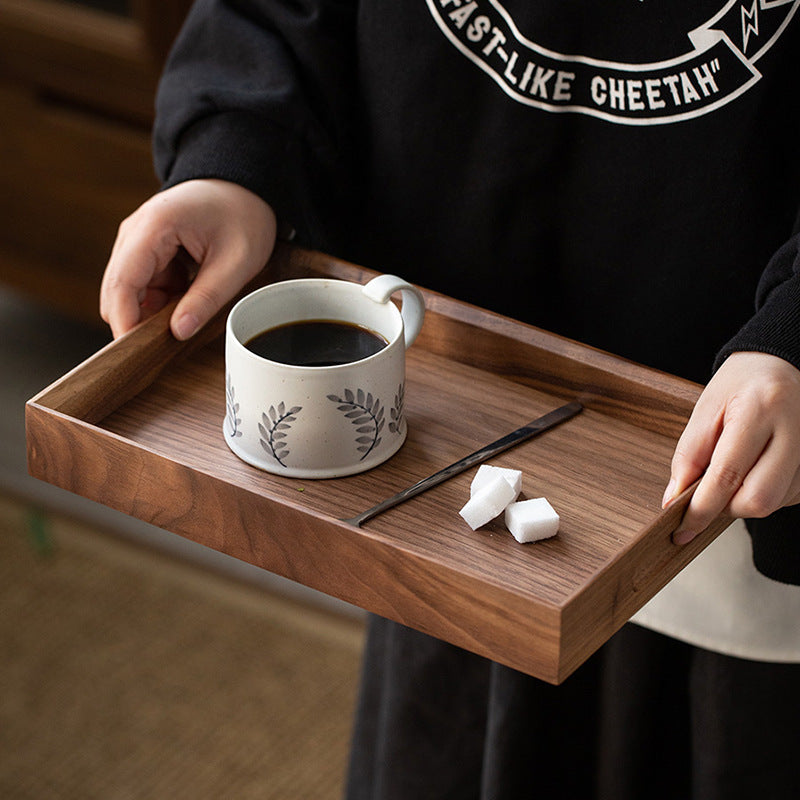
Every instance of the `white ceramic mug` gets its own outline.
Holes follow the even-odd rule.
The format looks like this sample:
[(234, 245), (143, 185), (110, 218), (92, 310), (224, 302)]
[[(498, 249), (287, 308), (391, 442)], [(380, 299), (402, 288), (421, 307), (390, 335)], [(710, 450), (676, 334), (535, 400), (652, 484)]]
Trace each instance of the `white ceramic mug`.
[[(354, 474), (376, 466), (395, 454), (405, 440), (407, 430), (404, 412), (405, 376), (405, 351), (414, 341), (422, 326), (425, 308), (420, 290), (394, 275), (380, 275), (365, 285), (333, 279), (299, 279), (270, 284), (244, 297), (232, 308), (227, 321), (225, 349), (227, 402), (223, 430), (226, 442), (235, 454), (253, 466), (287, 477), (330, 478)], [(344, 322), (361, 326), (385, 339), (386, 345), (373, 355), (350, 362), (328, 366), (296, 366), (259, 356), (245, 345), (262, 332), (289, 323), (320, 320)], [(389, 298), (399, 290), (403, 304), (400, 310)]]

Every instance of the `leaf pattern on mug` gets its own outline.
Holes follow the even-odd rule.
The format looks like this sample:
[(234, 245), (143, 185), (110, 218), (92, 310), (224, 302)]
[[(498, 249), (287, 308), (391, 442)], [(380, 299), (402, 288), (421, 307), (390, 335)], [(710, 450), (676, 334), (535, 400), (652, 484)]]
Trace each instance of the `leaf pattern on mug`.
[(400, 384), (398, 391), (395, 395), (393, 407), (390, 410), (390, 416), (391, 420), (388, 425), (389, 431), (400, 435), (404, 421), (404, 384)]
[(261, 435), (260, 442), (263, 449), (277, 461), (280, 465), (285, 467), (284, 459), (290, 454), (287, 444), (287, 433), (291, 428), (291, 423), (296, 422), (296, 415), (302, 410), (302, 406), (293, 406), (287, 410), (284, 402), (280, 402), (277, 407), (271, 405), (267, 413), (262, 413), (262, 421), (257, 425)]
[(359, 389), (354, 392), (349, 389), (344, 389), (344, 398), (334, 394), (327, 395), (328, 399), (337, 404), (338, 410), (343, 412), (345, 417), (357, 426), (355, 432), (361, 435), (356, 437), (357, 451), (362, 453), (359, 460), (363, 461), (370, 452), (380, 444), (381, 440), (380, 434), (385, 424), (384, 411), (383, 405), (378, 398), (373, 398), (372, 394)]
[(230, 437), (238, 437), (242, 436), (242, 431), (240, 430), (241, 418), (238, 417), (239, 405), (235, 400), (235, 389), (231, 381), (230, 373), (226, 373), (226, 422)]

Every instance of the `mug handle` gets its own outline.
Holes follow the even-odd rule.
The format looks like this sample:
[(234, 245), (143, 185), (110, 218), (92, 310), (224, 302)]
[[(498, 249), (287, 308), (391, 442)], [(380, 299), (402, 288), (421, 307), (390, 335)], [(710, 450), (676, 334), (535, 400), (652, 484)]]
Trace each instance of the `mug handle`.
[(406, 348), (410, 347), (420, 332), (423, 322), (425, 310), (423, 295), (419, 289), (397, 276), (389, 274), (384, 274), (376, 277), (363, 286), (362, 292), (372, 300), (379, 303), (386, 303), (394, 292), (400, 290), (402, 299), (401, 314), (404, 327), (405, 344)]

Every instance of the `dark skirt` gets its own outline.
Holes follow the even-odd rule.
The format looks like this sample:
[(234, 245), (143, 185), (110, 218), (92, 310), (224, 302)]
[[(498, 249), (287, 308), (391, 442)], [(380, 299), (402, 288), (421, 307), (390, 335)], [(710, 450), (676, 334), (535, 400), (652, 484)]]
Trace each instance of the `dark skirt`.
[(800, 799), (800, 665), (767, 664), (715, 654), (629, 624), (560, 686), (555, 687), (376, 616), (370, 621), (354, 735), (347, 793), (348, 800), (523, 800), (540, 797), (555, 800), (792, 800)]

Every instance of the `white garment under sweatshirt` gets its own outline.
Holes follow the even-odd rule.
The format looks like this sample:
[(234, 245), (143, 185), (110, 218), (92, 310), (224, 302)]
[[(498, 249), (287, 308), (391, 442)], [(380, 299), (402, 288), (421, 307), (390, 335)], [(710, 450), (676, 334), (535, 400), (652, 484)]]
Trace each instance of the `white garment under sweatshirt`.
[(784, 662), (800, 662), (800, 586), (784, 584), (765, 577), (755, 569), (752, 560), (750, 538), (743, 521), (737, 520), (653, 598), (632, 618), (632, 622), (691, 644), (728, 655), (759, 661)]

